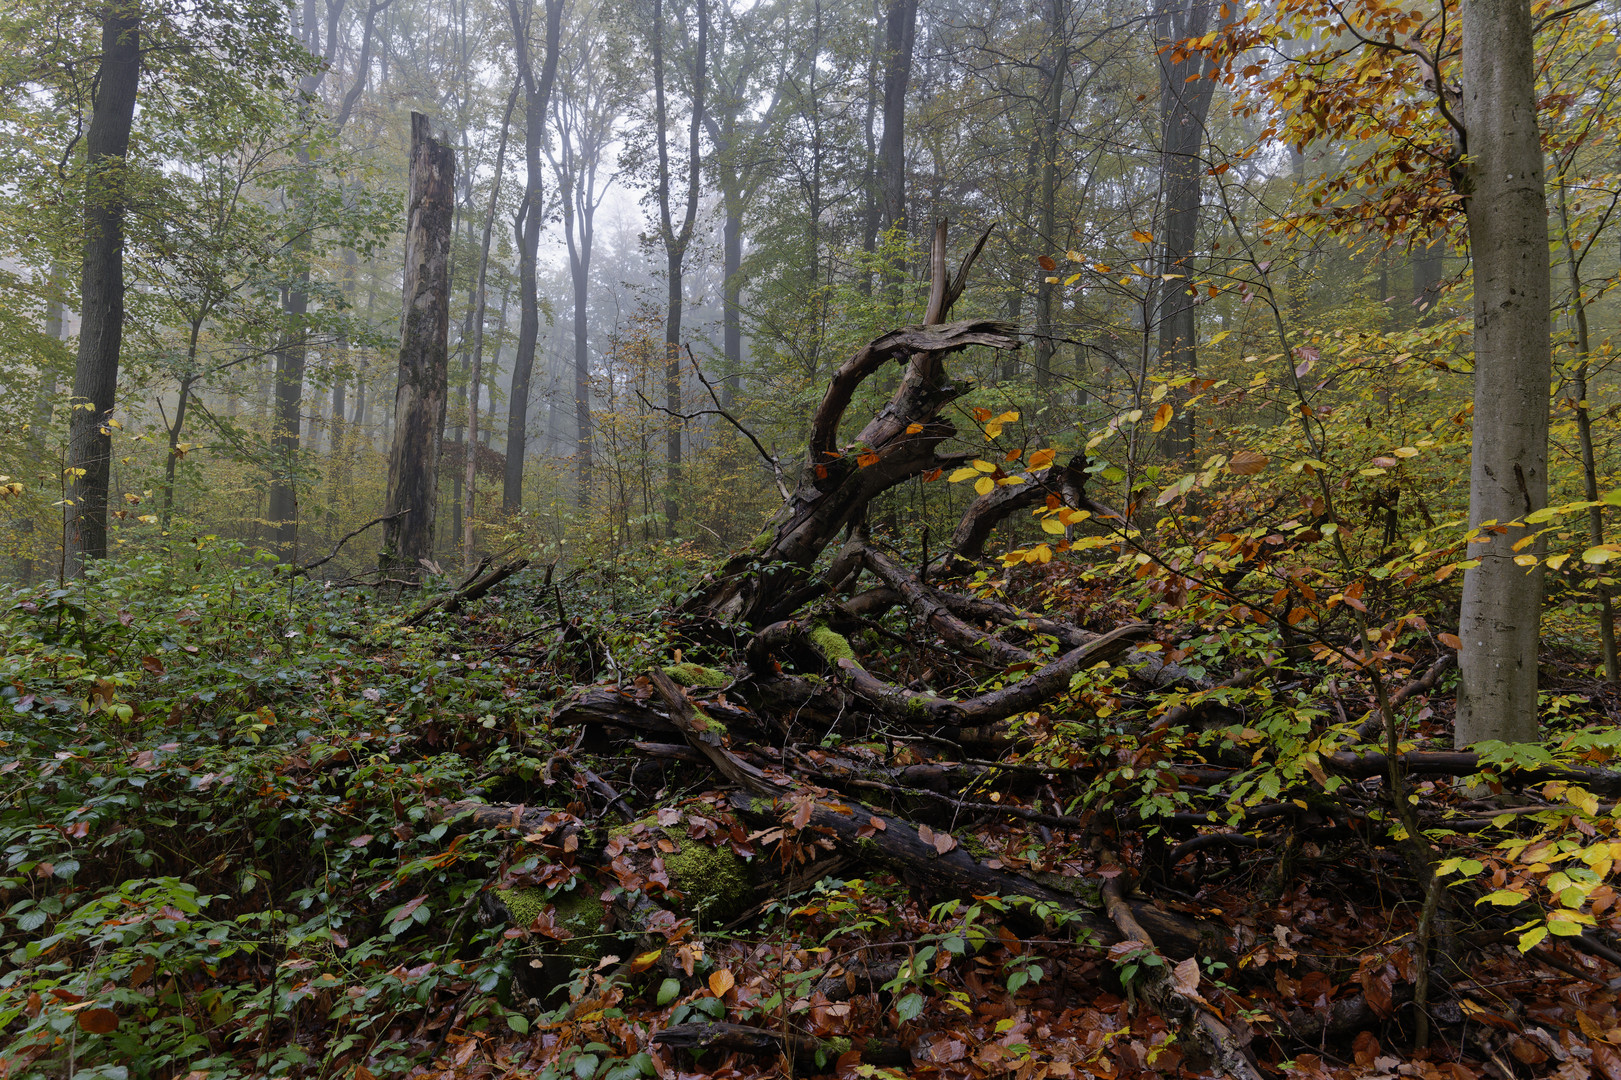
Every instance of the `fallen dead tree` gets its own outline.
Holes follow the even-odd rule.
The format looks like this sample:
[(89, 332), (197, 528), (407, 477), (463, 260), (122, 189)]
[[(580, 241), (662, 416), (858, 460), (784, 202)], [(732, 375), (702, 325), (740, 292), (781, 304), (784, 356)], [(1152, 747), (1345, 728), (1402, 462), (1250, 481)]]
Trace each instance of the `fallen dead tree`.
[[(1166, 626), (1055, 606), (1038, 610), (967, 585), (962, 572), (979, 568), (996, 528), (1042, 507), (1088, 513), (1091, 527), (1120, 531), (1122, 515), (1088, 495), (1084, 454), (1060, 466), (1004, 474), (969, 504), (941, 550), (904, 554), (886, 547), (866, 527), (872, 499), (901, 484), (975, 459), (951, 447), (957, 430), (945, 411), (968, 387), (948, 372), (948, 359), (968, 348), (1016, 348), (1014, 329), (990, 320), (947, 321), (974, 255), (946, 275), (943, 230), (936, 234), (934, 285), (926, 324), (881, 335), (840, 366), (814, 416), (796, 487), (749, 551), (737, 553), (694, 590), (668, 623), (715, 667), (683, 662), (617, 675), (615, 684), (581, 687), (549, 708), (544, 719), (634, 758), (630, 776), (647, 764), (712, 800), (790, 874), (759, 883), (757, 906), (828, 865), (891, 875), (924, 902), (999, 896), (1015, 936), (1063, 935), (1099, 949), (1168, 957), (1135, 987), (1197, 1058), (1234, 1077), (1260, 1076), (1254, 1037), (1273, 1039), (1278, 1060), (1298, 1037), (1343, 1038), (1370, 1015), (1388, 1023), (1417, 996), (1401, 981), (1372, 1008), (1328, 1001), (1319, 1022), (1280, 1009), (1264, 1031), (1240, 1016), (1230, 988), (1201, 995), (1198, 960), (1228, 962), (1260, 953), (1302, 975), (1311, 968), (1282, 943), (1271, 953), (1235, 936), (1226, 914), (1187, 901), (1207, 861), (1266, 855), (1261, 892), (1269, 903), (1284, 897), (1301, 863), (1366, 856), (1381, 893), (1425, 903), (1410, 863), (1386, 850), (1390, 778), (1496, 776), (1508, 790), (1554, 782), (1621, 797), (1621, 773), (1579, 764), (1495, 769), (1476, 754), (1415, 748), (1395, 762), (1364, 745), (1385, 731), (1386, 714), (1354, 715), (1336, 693), (1320, 710), (1339, 722), (1319, 754), (1240, 806), (1232, 798), (1236, 777), (1267, 762), (1233, 697), (1301, 685), (1287, 648), (1225, 673), (1178, 666), (1187, 653)], [(1118, 722), (1140, 755), (1129, 760), (1040, 760), (1054, 723), (1091, 719), (1078, 705), (1100, 664), (1140, 703), (1166, 702)], [(809, 1045), (825, 1056), (829, 1044), (737, 1025), (672, 1028), (665, 1046), (801, 1057)], [(891, 364), (904, 369), (888, 400), (853, 439), (839, 434), (858, 389)], [(1418, 659), (1386, 698), (1392, 710), (1437, 691), (1451, 658)], [(1035, 856), (993, 846), (1014, 822), (1048, 847), (1088, 852), (1055, 870)], [(637, 793), (583, 776), (581, 797), (626, 820)], [(1165, 797), (1158, 812), (1097, 795), (1111, 784)], [(1212, 734), (1231, 725), (1234, 739), (1158, 745), (1180, 726)], [(495, 808), (471, 812), (485, 825), (530, 824), (530, 811)], [(1591, 957), (1621, 956), (1595, 931), (1570, 943)], [(1481, 821), (1543, 812), (1545, 803), (1481, 808)], [(1477, 928), (1479, 940), (1500, 941), (1527, 912)], [(596, 836), (581, 839), (582, 857), (613, 860)], [(1026, 761), (1001, 760), (1009, 747), (1032, 753)]]

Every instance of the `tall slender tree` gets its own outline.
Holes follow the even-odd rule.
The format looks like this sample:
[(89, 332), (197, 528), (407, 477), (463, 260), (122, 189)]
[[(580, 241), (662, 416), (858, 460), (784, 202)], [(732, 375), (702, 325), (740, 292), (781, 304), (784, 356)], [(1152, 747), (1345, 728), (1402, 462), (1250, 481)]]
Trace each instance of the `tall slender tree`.
[(540, 312), (537, 277), (538, 250), (544, 215), (542, 159), (547, 133), (547, 113), (558, 66), (563, 0), (545, 0), (544, 52), (537, 72), (530, 37), (534, 0), (507, 0), (518, 76), (524, 95), (526, 186), (514, 227), (519, 250), (520, 323), (508, 407), (508, 423), (502, 509), (510, 514), (521, 510), (530, 389), (539, 332)]
[(666, 434), (666, 488), (663, 501), (668, 534), (673, 536), (680, 513), (679, 491), (681, 479), (683, 428), (677, 416), (682, 410), (682, 360), (683, 274), (686, 258), (694, 233), (701, 192), (701, 138), (705, 109), (708, 20), (707, 0), (696, 0), (697, 34), (691, 60), (686, 189), (680, 223), (677, 227), (672, 208), (671, 183), (672, 168), (669, 148), (665, 32), (663, 0), (653, 0), (652, 61), (655, 96), (655, 123), (658, 160), (657, 191), (660, 236), (666, 253), (665, 385), (667, 409), (670, 413)]
[(96, 77), (92, 117), (87, 135), (84, 198), (84, 239), (80, 296), (81, 325), (73, 388), (74, 407), (70, 424), (68, 463), (72, 480), (66, 512), (64, 570), (76, 576), (87, 559), (106, 557), (111, 450), (111, 422), (117, 386), (125, 304), (124, 225), (127, 206), (126, 165), (140, 77), (142, 8), (139, 0), (112, 0), (102, 12), (101, 54)]

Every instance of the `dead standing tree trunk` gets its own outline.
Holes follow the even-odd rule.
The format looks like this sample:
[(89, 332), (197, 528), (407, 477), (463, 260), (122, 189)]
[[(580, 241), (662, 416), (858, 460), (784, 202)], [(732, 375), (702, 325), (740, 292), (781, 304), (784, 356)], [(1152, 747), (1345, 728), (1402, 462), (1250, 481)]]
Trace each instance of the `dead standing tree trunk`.
[[(934, 276), (926, 324), (891, 331), (865, 346), (839, 368), (813, 418), (808, 457), (797, 489), (751, 551), (733, 557), (694, 606), (707, 614), (760, 627), (786, 616), (808, 599), (804, 591), (812, 563), (843, 529), (859, 524), (872, 497), (914, 476), (959, 463), (963, 456), (939, 453), (940, 444), (957, 434), (953, 424), (939, 415), (944, 406), (968, 390), (968, 384), (948, 381), (943, 358), (975, 344), (1004, 350), (1018, 347), (1013, 327), (990, 319), (942, 323), (965, 286), (968, 270), (990, 233), (982, 238), (952, 277), (946, 273), (945, 224), (937, 226), (933, 252)], [(838, 428), (860, 384), (893, 360), (906, 362), (907, 371), (884, 408), (869, 422), (851, 445), (840, 445)]]
[(428, 117), (413, 112), (404, 279), (404, 312), (396, 397), (396, 423), (390, 459), (386, 513), (409, 512), (386, 522), (380, 561), (383, 569), (414, 580), (420, 576), (423, 561), (432, 557), (438, 461), (447, 401), (447, 385), (451, 238), (454, 209), (454, 149), (434, 139)]

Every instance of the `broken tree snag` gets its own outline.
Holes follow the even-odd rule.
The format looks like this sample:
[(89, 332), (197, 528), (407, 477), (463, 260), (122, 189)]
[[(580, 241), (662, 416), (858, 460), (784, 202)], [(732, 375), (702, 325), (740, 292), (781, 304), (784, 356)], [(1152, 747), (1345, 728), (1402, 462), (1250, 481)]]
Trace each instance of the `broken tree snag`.
[[(848, 799), (802, 791), (792, 795), (784, 793), (774, 800), (734, 792), (729, 803), (738, 817), (755, 829), (782, 826), (785, 813), (806, 814), (804, 827), (830, 835), (841, 850), (856, 859), (886, 867), (924, 892), (943, 897), (968, 897), (981, 894), (1021, 897), (1052, 905), (1070, 915), (1070, 925), (1087, 932), (1095, 945), (1109, 946), (1123, 939), (1116, 923), (1096, 912), (1099, 881), (1082, 878), (1065, 878), (1066, 889), (1052, 888), (1024, 876), (994, 869), (978, 861), (954, 839), (942, 833), (927, 842), (912, 824)], [(1189, 956), (1221, 956), (1227, 953), (1224, 928), (1187, 918), (1138, 898), (1127, 902), (1136, 919), (1152, 928), (1168, 954), (1182, 959)]]
[(421, 578), (424, 561), (432, 558), (437, 491), (437, 468), (446, 408), (447, 384), (451, 232), (455, 205), (453, 149), (434, 139), (428, 117), (413, 112), (403, 296), (404, 304), (396, 397), (396, 426), (390, 456), (385, 514), (394, 515), (402, 508), (411, 508), (410, 513), (385, 519), (380, 563), (385, 575), (415, 581)]
[[(1019, 347), (1015, 326), (992, 320), (967, 320), (947, 324), (915, 326), (892, 331), (874, 340), (839, 367), (813, 417), (807, 458), (795, 491), (748, 552), (736, 554), (687, 606), (689, 611), (759, 627), (788, 616), (805, 599), (800, 590), (819, 554), (845, 527), (860, 521), (870, 500), (879, 493), (924, 472), (956, 464), (963, 456), (938, 453), (939, 444), (957, 433), (953, 424), (939, 416), (942, 408), (969, 388), (945, 381), (944, 356), (977, 345), (1006, 350)], [(908, 370), (888, 402), (849, 446), (840, 444), (839, 427), (858, 387), (885, 364), (905, 359)], [(954, 280), (946, 280), (943, 222), (936, 232), (935, 280), (929, 316), (942, 319), (963, 286), (970, 266), (985, 237), (963, 261)]]
[[(1172, 969), (1162, 965), (1139, 965), (1133, 988), (1141, 991), (1163, 1019), (1196, 1053), (1189, 1056), (1204, 1058), (1195, 1065), (1214, 1063), (1220, 1067), (1222, 1075), (1237, 1080), (1261, 1080), (1261, 1075), (1242, 1050), (1237, 1038), (1198, 991), (1200, 973), (1197, 959), (1189, 957)], [(1121, 877), (1117, 876), (1104, 881), (1102, 895), (1106, 910), (1124, 939), (1157, 952), (1156, 939), (1145, 929), (1132, 905), (1122, 894)]]

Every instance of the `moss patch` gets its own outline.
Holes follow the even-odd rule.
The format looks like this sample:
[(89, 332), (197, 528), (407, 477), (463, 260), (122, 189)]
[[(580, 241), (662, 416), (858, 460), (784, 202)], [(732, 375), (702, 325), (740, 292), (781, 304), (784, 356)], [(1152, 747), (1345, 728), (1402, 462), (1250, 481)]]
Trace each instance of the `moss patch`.
[(604, 942), (603, 934), (608, 914), (603, 903), (594, 893), (588, 882), (582, 881), (573, 889), (550, 897), (548, 890), (532, 887), (496, 891), (495, 896), (505, 907), (514, 926), (527, 927), (550, 903), (554, 908), (554, 924), (572, 935), (567, 941), (555, 942), (551, 947), (552, 951), (579, 961), (599, 959), (602, 954)]
[(753, 900), (754, 884), (748, 864), (726, 846), (716, 847), (688, 838), (670, 837), (680, 845), (679, 852), (663, 855), (663, 861), (672, 882), (684, 895), (679, 910), (707, 924), (723, 923), (743, 912)]
[(836, 666), (840, 660), (856, 661), (855, 653), (847, 639), (824, 625), (817, 625), (809, 631), (808, 637), (811, 644), (827, 663)]
[(726, 686), (731, 681), (724, 671), (689, 662), (665, 665), (662, 671), (673, 680), (683, 686), (690, 687), (712, 688), (716, 689)]

